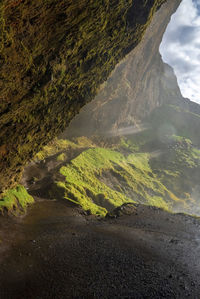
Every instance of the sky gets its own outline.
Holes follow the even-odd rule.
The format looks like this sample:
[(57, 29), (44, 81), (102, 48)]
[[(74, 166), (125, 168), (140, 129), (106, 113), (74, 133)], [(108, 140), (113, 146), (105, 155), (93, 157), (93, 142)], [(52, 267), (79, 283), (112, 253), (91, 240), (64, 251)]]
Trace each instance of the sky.
[(160, 46), (160, 52), (164, 61), (173, 67), (178, 80), (179, 87), (183, 96), (191, 100), (200, 104), (200, 0), (183, 0), (176, 12), (172, 17), (170, 22), (164, 35), (163, 40)]

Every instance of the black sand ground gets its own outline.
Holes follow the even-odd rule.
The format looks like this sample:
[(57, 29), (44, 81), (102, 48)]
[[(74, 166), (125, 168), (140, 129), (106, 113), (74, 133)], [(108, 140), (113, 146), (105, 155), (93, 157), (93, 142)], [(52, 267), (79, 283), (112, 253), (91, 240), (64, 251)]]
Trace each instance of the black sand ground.
[(35, 204), (24, 218), (18, 219), (1, 219), (0, 237), (1, 241), (0, 290), (0, 298), (57, 298), (200, 298), (200, 220), (187, 216), (170, 214), (162, 210), (143, 206), (139, 206), (131, 211), (132, 215), (123, 215), (115, 219), (99, 220), (91, 216), (86, 216), (79, 210), (62, 201), (40, 201)]

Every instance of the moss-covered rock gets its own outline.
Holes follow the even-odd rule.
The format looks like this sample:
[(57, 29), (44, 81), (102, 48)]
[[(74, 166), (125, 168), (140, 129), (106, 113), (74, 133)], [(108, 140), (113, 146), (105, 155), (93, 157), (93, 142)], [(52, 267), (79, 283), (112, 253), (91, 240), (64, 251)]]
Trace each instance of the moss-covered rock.
[[(128, 203), (140, 203), (148, 205), (160, 207), (172, 211), (179, 211), (192, 213), (194, 204), (198, 205), (198, 198), (193, 196), (193, 190), (197, 185), (200, 172), (200, 151), (192, 145), (191, 141), (183, 137), (174, 135), (166, 136), (165, 141), (158, 141), (157, 133), (154, 129), (153, 132), (147, 131), (144, 135), (144, 132), (128, 137), (119, 137), (111, 139), (98, 138), (80, 138), (69, 141), (58, 140), (49, 146), (51, 148), (59, 148), (59, 143), (63, 146), (65, 143), (66, 148), (62, 147), (62, 152), (47, 157), (46, 147), (39, 155), (45, 158), (43, 167), (43, 171), (47, 169), (48, 182), (51, 181), (48, 185), (43, 178), (38, 180), (34, 185), (30, 186), (31, 194), (51, 199), (65, 199), (79, 205), (88, 213), (104, 216), (115, 208)], [(54, 160), (55, 166), (48, 171), (50, 163), (52, 165)], [(66, 159), (58, 159), (62, 155)]]
[[(60, 177), (56, 183), (59, 190), (63, 192), (63, 197), (80, 205), (86, 210), (93, 214), (99, 214), (104, 216), (106, 211), (111, 211), (117, 207), (127, 203), (140, 203), (148, 205), (160, 207), (171, 211), (193, 213), (200, 214), (199, 203), (199, 191), (197, 187), (199, 186), (200, 164), (200, 150), (194, 146), (190, 140), (180, 136), (172, 135), (166, 135), (164, 139), (160, 141), (157, 136), (156, 130), (148, 136), (144, 134), (140, 135), (140, 139), (135, 135), (119, 139), (114, 148), (100, 148), (97, 146), (83, 151), (69, 163), (64, 162), (59, 172), (65, 177)], [(54, 185), (55, 197), (57, 191)]]
[(0, 93), (0, 162), (0, 191), (11, 185), (15, 185), (19, 179), (22, 167), (40, 148), (65, 128), (73, 117), (85, 103), (92, 99), (101, 83), (106, 80), (108, 76), (118, 62), (139, 43), (154, 13), (165, 0), (102, 0), (96, 1), (84, 0), (80, 1), (64, 0), (57, 1), (53, 0), (40, 1), (20, 0), (16, 1), (2, 0), (0, 6), (0, 64), (1, 70)]
[(3, 198), (0, 201), (0, 213), (2, 213), (6, 212), (13, 215), (20, 215), (25, 213), (28, 206), (29, 205), (33, 203), (34, 201), (33, 197), (29, 194), (28, 193), (24, 186), (20, 185), (19, 184), (16, 188), (8, 190), (5, 194), (4, 192)]

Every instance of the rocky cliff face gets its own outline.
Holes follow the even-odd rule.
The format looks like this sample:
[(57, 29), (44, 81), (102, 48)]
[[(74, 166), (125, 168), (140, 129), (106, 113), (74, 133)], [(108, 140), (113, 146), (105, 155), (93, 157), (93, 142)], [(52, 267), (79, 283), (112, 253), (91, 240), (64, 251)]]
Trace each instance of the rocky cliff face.
[(2, 0), (0, 6), (0, 65), (1, 69), (0, 90), (0, 192), (7, 187), (15, 184), (19, 179), (22, 167), (40, 148), (66, 127), (74, 116), (86, 102), (90, 101), (95, 95), (98, 87), (103, 83), (119, 61), (139, 43), (155, 12), (165, 0), (106, 0), (94, 1), (84, 0), (80, 1), (64, 0), (58, 1)]
[(117, 129), (121, 127), (138, 124), (142, 120), (154, 109), (164, 103), (175, 100), (183, 100), (177, 82), (177, 80), (172, 70), (168, 65), (164, 64), (159, 53), (159, 48), (162, 38), (171, 16), (178, 7), (180, 0), (167, 1), (159, 10), (155, 15), (142, 40), (138, 46), (118, 65), (104, 86), (101, 91), (93, 101), (82, 109), (81, 113), (74, 119), (69, 127), (66, 131), (66, 135), (71, 136), (76, 135), (78, 136), (87, 134), (104, 133), (113, 129)]

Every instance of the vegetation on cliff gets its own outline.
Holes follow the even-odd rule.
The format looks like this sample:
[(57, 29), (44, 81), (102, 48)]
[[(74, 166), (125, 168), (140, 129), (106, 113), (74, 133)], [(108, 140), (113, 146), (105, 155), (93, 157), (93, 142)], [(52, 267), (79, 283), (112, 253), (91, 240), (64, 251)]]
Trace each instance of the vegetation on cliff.
[(81, 205), (84, 210), (89, 210), (90, 213), (95, 214), (105, 215), (107, 211), (111, 211), (116, 207), (120, 206), (125, 203), (132, 202), (137, 202), (144, 203), (161, 207), (168, 208), (168, 206), (162, 198), (166, 195), (171, 196), (163, 185), (159, 183), (152, 173), (148, 163), (149, 162), (147, 154), (134, 153), (129, 155), (126, 157), (118, 151), (114, 151), (109, 149), (99, 148), (95, 148), (82, 152), (77, 158), (73, 159), (69, 165), (61, 167), (60, 173), (65, 176), (65, 182), (57, 182), (58, 187), (65, 189), (65, 198), (71, 200), (72, 200)]
[(58, 1), (2, 0), (0, 4), (0, 65), (1, 69), (0, 98), (0, 192), (8, 186), (16, 185), (20, 178), (23, 165), (48, 142), (66, 127), (74, 116), (84, 104), (92, 99), (101, 83), (106, 80), (108, 76), (118, 62), (139, 43), (154, 13), (165, 0), (108, 0), (92, 1), (86, 0), (80, 1), (64, 0)]
[[(48, 179), (51, 183), (47, 185), (44, 179), (36, 178), (33, 189), (30, 186), (31, 194), (53, 199), (63, 198), (81, 206), (88, 213), (104, 216), (117, 207), (129, 202), (138, 203), (160, 207), (170, 211), (193, 213), (199, 213), (199, 197), (198, 180), (200, 173), (200, 150), (193, 143), (193, 142), (184, 136), (175, 135), (171, 127), (164, 121), (160, 125), (159, 120), (160, 113), (158, 114), (157, 127), (155, 127), (156, 119), (154, 112), (149, 120), (149, 129), (133, 135), (109, 138), (97, 137), (88, 138), (84, 137), (75, 138), (70, 140), (57, 139), (44, 148), (44, 150), (38, 153), (35, 158), (38, 164), (42, 163), (42, 169), (47, 169)], [(170, 115), (165, 118), (170, 120)], [(166, 107), (163, 108), (166, 114)]]
[[(197, 136), (189, 133), (194, 130), (192, 120), (186, 125), (184, 131), (182, 124), (186, 115), (197, 120), (198, 116), (177, 106), (165, 105), (155, 110), (148, 119), (147, 129), (133, 135), (114, 137), (104, 137), (94, 136), (90, 138), (85, 137), (73, 138), (71, 140), (55, 139), (34, 156), (34, 160), (27, 168), (23, 180), (31, 195), (51, 199), (66, 199), (82, 207), (87, 213), (103, 216), (117, 207), (132, 202), (161, 207), (169, 211), (175, 211), (200, 214), (199, 196), (200, 192), (198, 179), (200, 174), (200, 149), (195, 143)], [(17, 207), (26, 207), (27, 203), (32, 201), (26, 190), (21, 187), (8, 191), (1, 202), (1, 210), (16, 211)], [(178, 113), (179, 123), (174, 117), (174, 113)], [(187, 136), (191, 135), (191, 141)]]

